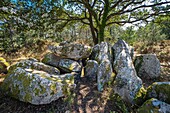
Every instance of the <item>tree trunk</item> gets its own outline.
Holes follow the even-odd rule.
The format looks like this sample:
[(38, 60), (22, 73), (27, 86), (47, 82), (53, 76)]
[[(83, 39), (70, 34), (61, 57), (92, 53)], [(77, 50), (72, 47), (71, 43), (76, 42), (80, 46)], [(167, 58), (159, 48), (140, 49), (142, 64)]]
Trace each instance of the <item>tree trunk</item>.
[(98, 44), (98, 39), (95, 33), (95, 29), (93, 23), (92, 17), (91, 13), (89, 13), (90, 15), (89, 16), (90, 28), (92, 35), (94, 45)]
[(109, 13), (109, 1), (107, 0), (105, 1), (104, 12), (102, 18), (101, 24), (99, 26), (98, 41), (98, 43), (102, 43), (100, 42), (104, 41), (104, 33), (106, 25), (108, 13)]
[(98, 39), (98, 43), (102, 43), (100, 42), (104, 41), (104, 32), (105, 26), (101, 26), (103, 25), (99, 26)]

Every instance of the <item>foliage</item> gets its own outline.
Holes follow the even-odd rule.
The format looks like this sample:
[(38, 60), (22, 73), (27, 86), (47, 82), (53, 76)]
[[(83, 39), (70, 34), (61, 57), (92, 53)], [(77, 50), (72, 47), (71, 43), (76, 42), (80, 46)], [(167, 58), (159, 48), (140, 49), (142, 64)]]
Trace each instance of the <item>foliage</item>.
[[(168, 3), (170, 2), (162, 0), (158, 1), (154, 1), (136, 0), (132, 1), (112, 0), (16, 0), (18, 1), (10, 0), (2, 0), (0, 3), (0, 50), (7, 52), (16, 51), (20, 48), (27, 46), (31, 43), (35, 42), (38, 39), (50, 39), (59, 42), (66, 40), (71, 41), (78, 41), (82, 43), (87, 43), (91, 45), (93, 40), (94, 45), (103, 41), (110, 41), (114, 40), (118, 38), (122, 38), (127, 40), (131, 43), (138, 39), (142, 40), (145, 38), (139, 36), (140, 32), (136, 32), (132, 27), (128, 27), (127, 29), (123, 29), (119, 26), (128, 23), (132, 23), (144, 21), (148, 22), (149, 21), (153, 20), (158, 23), (153, 25), (148, 26), (147, 31), (152, 29), (156, 30), (161, 29), (159, 34), (164, 33), (168, 39), (170, 37), (169, 30), (169, 17), (161, 17), (169, 14), (169, 7)], [(148, 34), (147, 37), (152, 36), (150, 39), (155, 40), (152, 34)], [(141, 32), (145, 32), (145, 28), (141, 27)], [(155, 17), (160, 14), (162, 16)], [(158, 39), (159, 35), (157, 35), (156, 39)]]
[[(70, 21), (70, 19), (74, 20), (78, 20), (83, 23), (89, 26), (91, 30), (93, 41), (96, 44), (101, 42), (104, 41), (105, 31), (106, 27), (115, 24), (117, 24), (121, 25), (127, 23), (131, 23), (143, 21), (147, 21), (152, 20), (151, 16), (152, 17), (163, 14), (163, 15), (168, 12), (169, 12), (168, 7), (169, 7), (168, 3), (170, 3), (170, 2), (161, 0), (157, 1), (158, 0), (154, 1), (138, 0), (129, 1), (115, 0), (117, 1), (109, 0), (67, 0), (66, 3), (65, 3), (67, 7), (65, 11), (67, 17), (66, 17), (65, 21)], [(161, 7), (164, 6), (163, 8)]]

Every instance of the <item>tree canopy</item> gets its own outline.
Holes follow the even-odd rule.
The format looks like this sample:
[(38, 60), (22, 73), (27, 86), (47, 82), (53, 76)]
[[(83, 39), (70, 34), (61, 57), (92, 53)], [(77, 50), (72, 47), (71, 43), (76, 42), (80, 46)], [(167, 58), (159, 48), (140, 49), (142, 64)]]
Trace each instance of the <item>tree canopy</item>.
[[(133, 23), (137, 22), (144, 21), (146, 22), (151, 21), (154, 16), (163, 15), (167, 14), (170, 10), (169, 9), (169, 5), (170, 1), (160, 0), (66, 0), (65, 6), (68, 6), (66, 7), (64, 13), (66, 14), (65, 21), (78, 20), (85, 24), (89, 25), (93, 37), (93, 41), (95, 44), (104, 41), (104, 32), (106, 27), (115, 24), (123, 25), (127, 23)], [(58, 20), (63, 20), (59, 18), (58, 18)]]
[[(28, 37), (39, 37), (43, 38), (54, 37), (60, 37), (57, 39), (61, 39), (60, 31), (65, 31), (64, 36), (69, 32), (71, 37), (76, 37), (76, 32), (72, 31), (78, 30), (78, 33), (82, 34), (82, 28), (77, 26), (84, 26), (85, 30), (89, 31), (90, 30), (92, 39), (94, 44), (100, 43), (105, 40), (106, 35), (109, 34), (113, 35), (112, 31), (118, 29), (117, 25), (123, 26), (128, 23), (139, 23), (143, 22), (147, 23), (151, 21), (162, 24), (161, 29), (162, 29), (162, 33), (166, 34), (170, 36), (168, 31), (169, 27), (167, 23), (169, 22), (170, 10), (170, 1), (166, 0), (1, 0), (0, 3), (0, 39), (3, 43), (1, 46), (9, 48), (13, 48), (17, 45), (13, 42), (19, 43), (20, 46), (26, 44)], [(69, 30), (64, 30), (65, 27)], [(129, 30), (129, 34), (131, 29), (126, 29)], [(81, 30), (77, 29), (80, 28)]]

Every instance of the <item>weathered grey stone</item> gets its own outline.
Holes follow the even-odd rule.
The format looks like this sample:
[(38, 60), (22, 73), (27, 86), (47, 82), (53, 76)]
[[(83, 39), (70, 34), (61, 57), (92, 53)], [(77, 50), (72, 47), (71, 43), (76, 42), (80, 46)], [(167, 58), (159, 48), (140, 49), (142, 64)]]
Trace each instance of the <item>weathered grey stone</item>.
[(170, 105), (166, 103), (153, 98), (151, 99), (146, 101), (137, 111), (137, 113), (170, 113)]
[(62, 57), (63, 58), (67, 58), (77, 60), (85, 58), (88, 58), (90, 55), (92, 50), (90, 46), (86, 46), (81, 44), (72, 44), (74, 43), (68, 44), (67, 43), (62, 46), (57, 45), (59, 46), (49, 46), (49, 48), (52, 52), (58, 56)]
[(104, 86), (107, 82), (108, 84), (108, 82), (111, 78), (112, 72), (113, 74), (111, 62), (108, 60), (103, 60), (99, 66), (98, 68), (97, 75), (97, 87), (99, 91), (103, 91)]
[(97, 83), (97, 74), (98, 66), (98, 62), (94, 60), (88, 60), (85, 67), (85, 76), (89, 78), (89, 80), (96, 81)]
[(101, 43), (94, 46), (93, 49), (90, 59), (95, 60), (97, 61), (99, 65), (97, 73), (97, 81), (98, 89), (99, 91), (103, 91), (104, 85), (109, 82), (110, 79), (111, 81), (111, 76), (113, 73), (111, 59), (112, 59), (111, 54), (111, 45), (110, 47), (109, 43), (105, 42), (101, 42)]
[(9, 65), (9, 62), (8, 64), (4, 58), (0, 57), (0, 73), (7, 73), (7, 69)]
[(144, 55), (137, 56), (134, 63), (135, 67), (139, 77), (146, 79), (153, 79), (159, 77), (160, 75), (161, 68), (160, 67), (160, 63), (158, 59), (155, 54), (142, 54)]
[(91, 58), (89, 59), (93, 60), (96, 60), (99, 64), (104, 60), (111, 60), (111, 47), (107, 42), (103, 42), (99, 44), (98, 44), (93, 47), (93, 52), (92, 50)]
[(134, 57), (134, 47), (133, 46), (129, 46), (129, 52), (132, 60)]
[(142, 86), (142, 81), (137, 75), (134, 67), (133, 64), (129, 51), (129, 47), (127, 43), (126, 42), (122, 40), (118, 40), (118, 42), (114, 44), (113, 48), (112, 48), (114, 53), (113, 54), (113, 64), (114, 70), (115, 70), (117, 74), (114, 83), (114, 88), (115, 93), (118, 93), (122, 98), (123, 99), (128, 102), (132, 104), (134, 103), (133, 101), (137, 92), (139, 91)]
[(62, 71), (66, 73), (69, 72), (81, 72), (82, 66), (76, 61), (69, 59), (62, 59), (61, 57), (57, 56), (56, 55), (52, 53), (47, 53), (49, 54), (46, 54), (42, 60), (43, 63), (53, 66), (58, 68)]
[(27, 68), (28, 69), (32, 69), (44, 71), (50, 74), (60, 74), (60, 71), (56, 68), (45, 64), (40, 62), (36, 62), (35, 60), (29, 60), (25, 59), (27, 60), (23, 60), (11, 66), (9, 70), (10, 71), (18, 67)]
[(29, 103), (37, 105), (42, 104), (47, 104), (65, 95), (67, 95), (67, 88), (72, 88), (74, 85), (74, 77), (72, 74), (60, 75), (54, 75), (47, 73), (43, 71), (34, 70), (30, 69), (25, 69), (18, 67), (17, 68), (11, 71), (10, 72), (5, 79), (1, 87), (2, 90), (8, 95), (20, 100), (20, 101), (29, 102)]
[(170, 104), (170, 82), (156, 82), (154, 83), (147, 88), (147, 90), (146, 97), (149, 98), (156, 98), (169, 104)]
[(55, 66), (53, 67), (58, 67), (59, 61), (61, 59), (63, 59), (61, 57), (57, 56), (53, 53), (48, 53), (43, 57), (42, 62), (48, 65)]
[(81, 72), (82, 66), (77, 62), (73, 60), (67, 59), (60, 59), (58, 64), (58, 68), (63, 71), (66, 72)]

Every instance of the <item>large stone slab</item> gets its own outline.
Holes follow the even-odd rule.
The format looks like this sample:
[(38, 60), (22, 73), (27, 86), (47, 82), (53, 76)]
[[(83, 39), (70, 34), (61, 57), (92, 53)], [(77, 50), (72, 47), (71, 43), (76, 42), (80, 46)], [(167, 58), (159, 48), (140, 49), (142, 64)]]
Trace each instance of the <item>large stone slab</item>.
[(52, 46), (53, 45), (49, 46), (49, 48), (52, 52), (58, 56), (62, 57), (63, 58), (67, 58), (77, 60), (85, 58), (88, 58), (90, 55), (92, 50), (90, 46), (86, 46), (81, 44), (76, 44), (70, 43), (72, 44), (67, 43), (63, 45), (54, 46), (56, 45)]
[(153, 98), (151, 99), (146, 101), (137, 111), (137, 113), (169, 113), (170, 111), (170, 105), (166, 103)]
[(170, 104), (170, 82), (156, 82), (154, 83), (147, 88), (147, 90), (146, 97), (149, 98), (156, 98), (169, 104)]
[(118, 40), (118, 42), (116, 42), (112, 48), (113, 50), (113, 64), (114, 70), (115, 70), (117, 74), (114, 83), (114, 88), (113, 88), (115, 93), (119, 94), (122, 98), (123, 99), (129, 103), (133, 104), (134, 103), (133, 99), (134, 100), (136, 94), (140, 89), (142, 86), (142, 81), (137, 75), (130, 55), (129, 48), (128, 44), (124, 41), (122, 40)]
[(160, 63), (158, 59), (155, 54), (142, 54), (144, 55), (137, 56), (134, 63), (136, 71), (137, 71), (139, 77), (146, 79), (152, 79), (156, 78), (160, 76), (161, 69), (160, 67)]
[(76, 85), (74, 83), (74, 78), (73, 74), (57, 75), (50, 74), (46, 72), (42, 71), (29, 69), (18, 67), (13, 70), (10, 71), (10, 72), (5, 79), (2, 85), (1, 84), (1, 89), (8, 95), (17, 99), (24, 102), (28, 102), (32, 104), (38, 105), (43, 104), (47, 104), (58, 99), (59, 98), (67, 95), (68, 88), (69, 89)]
[(56, 55), (52, 53), (47, 53), (49, 54), (46, 54), (42, 60), (43, 63), (53, 66), (59, 68), (62, 72), (66, 73), (71, 72), (81, 72), (82, 67), (77, 61), (69, 59), (64, 59), (64, 58), (62, 59), (61, 57), (57, 56)]
[(45, 64), (37, 61), (38, 60), (25, 59), (27, 60), (23, 60), (11, 66), (9, 70), (10, 71), (18, 67), (27, 68), (28, 69), (32, 69), (44, 71), (50, 74), (60, 74), (60, 71), (56, 68)]

